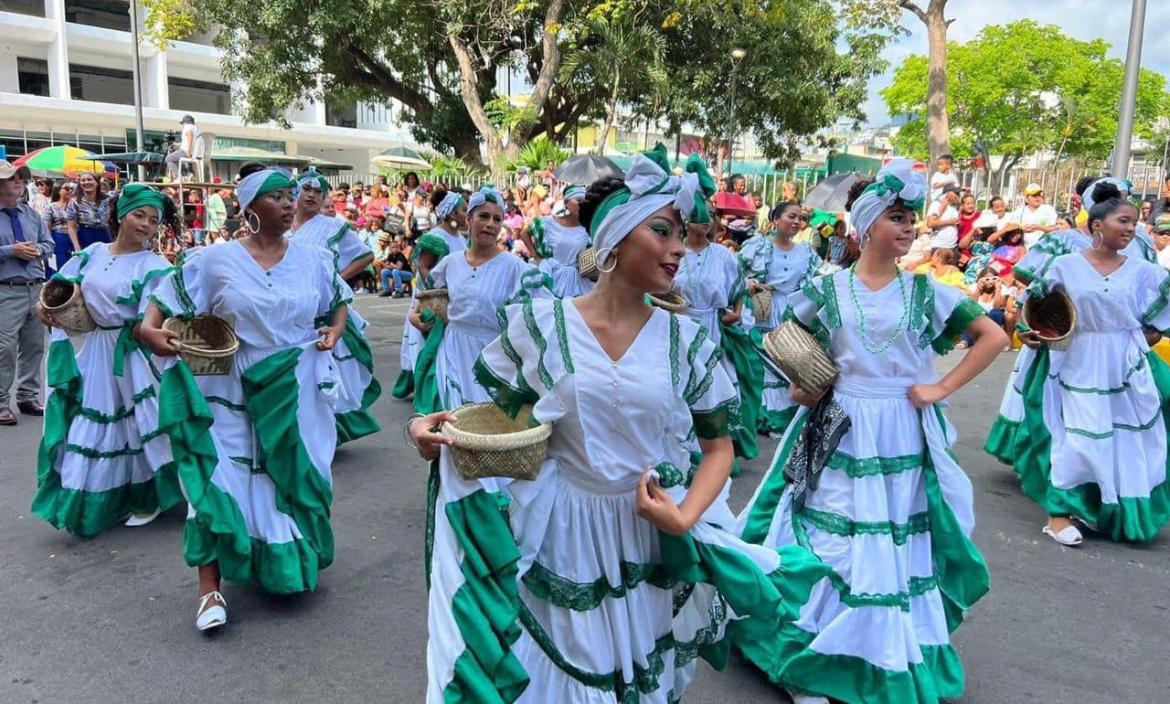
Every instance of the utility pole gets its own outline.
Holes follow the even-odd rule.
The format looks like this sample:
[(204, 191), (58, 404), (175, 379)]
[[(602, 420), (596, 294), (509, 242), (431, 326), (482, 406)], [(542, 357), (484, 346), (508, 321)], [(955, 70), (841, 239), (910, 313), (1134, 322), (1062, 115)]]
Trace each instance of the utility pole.
[(728, 178), (732, 178), (732, 172), (734, 144), (736, 131), (735, 124), (736, 96), (739, 64), (746, 55), (746, 51), (739, 48), (733, 48), (730, 53), (732, 63), (730, 109), (728, 133), (728, 147), (727, 162)]
[[(136, 129), (136, 151), (145, 152), (144, 141), (144, 124), (142, 108), (142, 84), (140, 72), (138, 0), (130, 0), (130, 7), (132, 42), (132, 72)], [(137, 168), (139, 182), (145, 181), (145, 165), (140, 163)]]
[(1126, 59), (1125, 74), (1120, 109), (1118, 133), (1113, 155), (1112, 174), (1120, 178), (1127, 178), (1130, 161), (1130, 154), (1134, 125), (1146, 8), (1146, 0), (1132, 0), (1131, 22)]

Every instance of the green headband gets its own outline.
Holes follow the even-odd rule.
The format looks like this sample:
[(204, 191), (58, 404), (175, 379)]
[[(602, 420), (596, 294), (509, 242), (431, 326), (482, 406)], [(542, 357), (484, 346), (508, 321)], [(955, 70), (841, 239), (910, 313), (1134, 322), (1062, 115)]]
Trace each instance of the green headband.
[(440, 236), (436, 234), (423, 234), (417, 241), (412, 251), (411, 261), (416, 261), (423, 252), (428, 252), (435, 255), (440, 259), (448, 254), (450, 250), (448, 243)]
[(315, 171), (311, 170), (298, 177), (297, 182), (301, 187), (314, 187), (319, 189), (326, 193), (330, 191), (330, 185), (324, 177)]
[(133, 183), (125, 186), (119, 195), (117, 202), (116, 214), (119, 221), (129, 213), (136, 209), (144, 207), (152, 207), (158, 210), (160, 219), (164, 211), (165, 195), (150, 187), (140, 183)]

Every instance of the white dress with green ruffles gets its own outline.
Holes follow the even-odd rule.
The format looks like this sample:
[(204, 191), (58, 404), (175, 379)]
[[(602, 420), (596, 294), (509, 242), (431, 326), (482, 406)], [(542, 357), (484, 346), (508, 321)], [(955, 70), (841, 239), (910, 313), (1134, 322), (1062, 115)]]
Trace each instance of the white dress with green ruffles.
[(540, 269), (549, 275), (552, 280), (552, 290), (557, 297), (569, 298), (587, 294), (595, 287), (594, 282), (580, 275), (577, 262), (579, 254), (591, 245), (591, 238), (583, 226), (570, 227), (561, 225), (554, 216), (538, 217), (530, 227), (537, 253), (541, 258)]
[[(762, 334), (771, 331), (782, 322), (788, 303), (789, 296), (801, 289), (805, 282), (816, 274), (823, 261), (807, 243), (797, 243), (789, 250), (781, 249), (771, 237), (759, 236), (748, 240), (739, 256), (745, 278), (753, 279), (772, 288), (772, 299), (769, 317), (760, 320), (753, 310), (750, 323)], [(783, 433), (796, 413), (798, 407), (792, 400), (787, 381), (764, 368), (763, 409), (759, 416), (758, 428), (761, 433), (777, 435)], [(751, 307), (749, 298), (745, 309)]]
[[(339, 444), (377, 432), (381, 428), (369, 410), (381, 395), (381, 386), (374, 373), (373, 353), (364, 336), (368, 324), (350, 304), (345, 331), (333, 351), (340, 381), (336, 406)], [(372, 252), (347, 222), (322, 214), (318, 214), (287, 235), (293, 241), (325, 249), (331, 254), (335, 269), (339, 272), (358, 259)]]
[(189, 250), (173, 274), (149, 298), (168, 316), (214, 315), (231, 324), (240, 342), (228, 375), (194, 377), (185, 363), (174, 357), (161, 358), (160, 423), (169, 436), (182, 490), (190, 505), (184, 535), (184, 556), (191, 567), (218, 561), (222, 576), (234, 582), (254, 582), (267, 592), (283, 594), (314, 590), (319, 571), (331, 563), (334, 549), (330, 518), (332, 491), (331, 467), (338, 434), (333, 420), (339, 380), (332, 353), (316, 349), (318, 320), (350, 300), (350, 288), (338, 277), (331, 256), (319, 248), (290, 242), (282, 259), (266, 271), (237, 240), (223, 246)]
[(1170, 518), (1170, 486), (1167, 482), (1167, 419), (1163, 410), (1170, 397), (1170, 368), (1148, 347), (1142, 327), (1170, 330), (1170, 274), (1159, 266), (1129, 256), (1117, 270), (1105, 277), (1098, 273), (1082, 253), (1058, 257), (1028, 291), (1029, 297), (1060, 289), (1069, 295), (1077, 312), (1076, 327), (1067, 350), (1039, 349), (1021, 375), (1024, 414), (1014, 462), (1024, 492), (1053, 516), (1077, 516), (1114, 540), (1145, 542), (1153, 539)]
[(739, 531), (744, 540), (769, 546), (802, 545), (812, 550), (831, 570), (830, 574), (786, 572), (793, 597), (791, 618), (777, 636), (753, 631), (749, 622), (736, 636), (738, 648), (773, 680), (791, 690), (856, 704), (919, 704), (960, 696), (964, 682), (962, 666), (948, 636), (960, 623), (964, 612), (989, 589), (988, 569), (970, 538), (974, 525), (973, 488), (950, 450), (957, 436), (938, 406), (918, 411), (906, 397), (912, 384), (935, 382), (934, 357), (952, 348), (962, 330), (984, 311), (958, 291), (921, 275), (902, 273), (881, 290), (870, 291), (847, 270), (814, 279), (790, 298), (791, 316), (820, 339), (840, 371), (833, 395), (852, 422), (801, 508), (794, 509), (792, 489), (786, 485), (783, 470), (810, 412), (802, 407), (781, 441), (770, 469), (739, 519)]
[[(418, 355), (425, 342), (425, 337), (420, 330), (410, 323), (409, 312), (414, 310), (416, 303), (416, 293), (422, 288), (426, 288), (419, 279), (416, 272), (415, 281), (411, 291), (411, 298), (407, 316), (404, 322), (402, 346), (400, 352), (400, 371), (413, 373)], [(449, 247), (449, 253), (460, 253), (466, 250), (467, 246), (466, 238), (461, 235), (452, 235), (442, 228), (434, 228), (426, 234), (436, 234), (442, 237)]]
[[(1006, 386), (997, 417), (990, 430), (983, 449), (1004, 464), (1014, 465), (1020, 452), (1020, 443), (1027, 440), (1021, 433), (1024, 411), (1023, 387), (1025, 374), (1035, 361), (1036, 351), (1024, 345), (1018, 352), (1013, 369)], [(1014, 275), (1025, 285), (1035, 280), (1042, 280), (1058, 257), (1085, 251), (1092, 245), (1092, 238), (1080, 229), (1058, 230), (1046, 235), (1013, 267)], [(1156, 250), (1146, 228), (1138, 227), (1135, 237), (1123, 252), (1127, 256), (1157, 264)]]
[(643, 471), (652, 465), (675, 502), (683, 498), (692, 472), (688, 437), (725, 437), (739, 401), (713, 344), (694, 321), (656, 309), (620, 360), (609, 359), (571, 300), (529, 300), (502, 311), (503, 333), (486, 347), (476, 364), (476, 376), (508, 413), (532, 403), (536, 419), (554, 426), (547, 457), (536, 480), (499, 480), (493, 485), (461, 479), (451, 454), (443, 448), (428, 609), (428, 702), (637, 702), (661, 704), (680, 701), (700, 655), (719, 666), (726, 663), (730, 645), (725, 637), (728, 620), (748, 617), (762, 620), (766, 631), (778, 627), (781, 597), (777, 582), (782, 558), (775, 550), (746, 545), (721, 528), (735, 521), (722, 496), (685, 537), (665, 536), (637, 514), (634, 492)]
[(145, 353), (133, 338), (133, 327), (140, 319), (140, 303), (172, 269), (168, 261), (147, 250), (132, 254), (112, 254), (109, 243), (95, 243), (75, 255), (53, 278), (79, 285), (88, 311), (98, 327), (82, 337), (81, 348), (76, 353), (71, 339), (60, 329), (53, 328), (46, 379), (51, 390), (47, 405), (38, 462), (38, 486), (32, 505), (33, 512), (57, 527), (87, 538), (96, 535), (133, 513), (146, 514), (173, 506), (182, 499), (175, 483), (168, 438), (158, 429), (158, 380)]

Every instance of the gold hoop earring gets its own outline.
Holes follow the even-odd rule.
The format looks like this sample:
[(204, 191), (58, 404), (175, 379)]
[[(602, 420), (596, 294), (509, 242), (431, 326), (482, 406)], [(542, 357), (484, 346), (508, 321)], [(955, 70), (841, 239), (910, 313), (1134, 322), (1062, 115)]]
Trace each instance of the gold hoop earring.
[(608, 274), (615, 270), (617, 265), (617, 258), (613, 254), (613, 248), (600, 248), (596, 253), (599, 259), (613, 262), (612, 266), (607, 269), (599, 265), (597, 270), (601, 273)]

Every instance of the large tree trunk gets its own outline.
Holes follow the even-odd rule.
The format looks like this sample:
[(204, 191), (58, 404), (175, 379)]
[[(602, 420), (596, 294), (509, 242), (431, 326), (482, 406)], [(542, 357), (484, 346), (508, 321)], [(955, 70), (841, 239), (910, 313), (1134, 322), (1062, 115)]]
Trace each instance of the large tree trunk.
[(620, 73), (615, 72), (614, 83), (611, 92), (606, 122), (598, 140), (597, 153), (598, 156), (604, 156), (607, 145), (608, 135), (610, 131), (616, 123), (618, 110), (618, 100), (620, 81)]
[(945, 18), (945, 10), (948, 0), (929, 0), (925, 10), (910, 0), (899, 0), (899, 5), (919, 18), (926, 26), (928, 41), (928, 60), (929, 72), (928, 85), (927, 136), (931, 159), (934, 164), (941, 155), (951, 153), (951, 149), (947, 108), (947, 31), (951, 22)]

